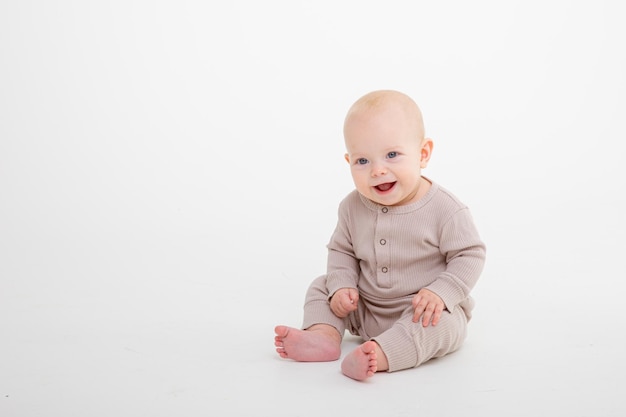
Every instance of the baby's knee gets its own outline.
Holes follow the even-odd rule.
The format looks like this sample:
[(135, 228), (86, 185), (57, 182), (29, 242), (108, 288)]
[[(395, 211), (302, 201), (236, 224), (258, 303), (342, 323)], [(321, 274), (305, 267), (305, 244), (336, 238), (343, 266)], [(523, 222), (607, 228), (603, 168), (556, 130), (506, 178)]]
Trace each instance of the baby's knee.
[(326, 285), (326, 275), (321, 275), (312, 281), (307, 289), (305, 302), (309, 302), (313, 300), (321, 300), (328, 301), (328, 296), (329, 294)]

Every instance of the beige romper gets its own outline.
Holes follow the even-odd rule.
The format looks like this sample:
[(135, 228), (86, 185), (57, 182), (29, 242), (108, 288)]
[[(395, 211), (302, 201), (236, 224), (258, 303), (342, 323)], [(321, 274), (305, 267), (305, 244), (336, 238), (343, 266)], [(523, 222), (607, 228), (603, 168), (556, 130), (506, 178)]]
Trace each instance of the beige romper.
[[(332, 325), (343, 335), (346, 330), (367, 340), (374, 340), (380, 345), (388, 360), (390, 372), (415, 367), (430, 359), (443, 356), (456, 350), (462, 345), (474, 303), (469, 294), (479, 277), (485, 261), (485, 246), (478, 234), (468, 208), (444, 188), (433, 182), (430, 191), (416, 203), (400, 206), (382, 206), (367, 199), (354, 190), (341, 202), (338, 212), (338, 223), (329, 243), (327, 273), (314, 280), (307, 291), (304, 309), (303, 329), (322, 323)], [(421, 322), (413, 323), (412, 297), (422, 288), (427, 288), (442, 297), (446, 307), (437, 326), (422, 327)], [(348, 287), (359, 290), (358, 308), (345, 319), (338, 318), (331, 311), (329, 301), (336, 290)]]

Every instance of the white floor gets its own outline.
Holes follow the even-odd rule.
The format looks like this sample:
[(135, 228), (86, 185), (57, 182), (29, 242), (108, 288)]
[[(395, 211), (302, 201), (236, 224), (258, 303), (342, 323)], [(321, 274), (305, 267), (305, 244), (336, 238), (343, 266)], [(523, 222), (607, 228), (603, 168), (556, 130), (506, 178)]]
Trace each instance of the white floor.
[[(278, 358), (273, 346), (273, 326), (278, 323), (299, 326), (306, 276), (289, 276), (296, 268), (287, 260), (282, 272), (280, 259), (267, 260), (272, 248), (246, 259), (202, 257), (211, 250), (211, 238), (154, 242), (109, 242), (108, 250), (99, 242), (100, 255), (91, 246), (54, 247), (48, 243), (14, 242), (15, 250), (4, 259), (3, 291), (0, 295), (0, 415), (8, 417), (60, 416), (147, 416), (198, 415), (251, 416), (387, 415), (576, 416), (623, 416), (626, 411), (626, 359), (624, 355), (625, 330), (621, 291), (611, 288), (612, 273), (595, 274), (595, 285), (587, 285), (582, 277), (594, 276), (594, 265), (583, 258), (606, 259), (597, 252), (570, 256), (556, 248), (551, 258), (532, 248), (522, 249), (508, 233), (490, 237), (491, 248), (488, 266), (476, 289), (477, 307), (466, 344), (459, 352), (416, 369), (390, 374), (378, 374), (366, 382), (356, 382), (341, 375), (338, 363), (296, 363)], [(359, 341), (350, 336), (344, 342), (345, 352), (355, 347)], [(559, 269), (547, 264), (550, 258), (562, 265)], [(580, 245), (561, 242), (573, 250)], [(301, 256), (294, 244), (293, 257)]]

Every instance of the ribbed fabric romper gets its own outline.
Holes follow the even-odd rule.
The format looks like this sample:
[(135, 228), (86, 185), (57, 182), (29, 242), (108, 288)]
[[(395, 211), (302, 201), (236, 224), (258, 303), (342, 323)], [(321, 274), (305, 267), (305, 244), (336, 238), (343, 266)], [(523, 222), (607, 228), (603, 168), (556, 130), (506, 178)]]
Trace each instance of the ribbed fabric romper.
[[(328, 245), (327, 273), (314, 280), (307, 291), (304, 308), (303, 330), (320, 323), (332, 325), (343, 335), (346, 330), (367, 340), (375, 340), (386, 355), (389, 365), (389, 372), (415, 367), (433, 358), (443, 356), (458, 349), (463, 343), (474, 303), (470, 293), (481, 273), (485, 262), (486, 248), (480, 237), (468, 208), (446, 189), (433, 181), (428, 193), (415, 203), (399, 206), (383, 206), (373, 202), (354, 190), (339, 204), (337, 225)], [(413, 323), (412, 297), (422, 288), (427, 288), (440, 296), (446, 307), (437, 326), (422, 327), (421, 322)], [(336, 290), (348, 287), (359, 290), (358, 309), (343, 320), (331, 312), (329, 301)]]

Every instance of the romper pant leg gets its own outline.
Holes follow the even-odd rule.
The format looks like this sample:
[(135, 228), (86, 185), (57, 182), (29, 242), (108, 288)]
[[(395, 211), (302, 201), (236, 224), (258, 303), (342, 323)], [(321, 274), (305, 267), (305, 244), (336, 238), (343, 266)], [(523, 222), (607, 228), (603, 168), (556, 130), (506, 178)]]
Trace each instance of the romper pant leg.
[(390, 372), (416, 367), (431, 359), (443, 356), (460, 348), (466, 336), (467, 328), (467, 318), (463, 308), (456, 307), (452, 312), (444, 311), (438, 324), (434, 326), (423, 327), (421, 322), (416, 323), (412, 322), (413, 312), (412, 308), (408, 309), (393, 326), (379, 335), (371, 338), (378, 343), (387, 358)]
[(335, 316), (330, 307), (329, 296), (326, 286), (326, 275), (322, 275), (314, 280), (310, 285), (306, 294), (304, 308), (304, 315), (302, 329), (307, 329), (316, 324), (327, 324), (336, 328), (342, 337), (346, 329), (346, 320)]

